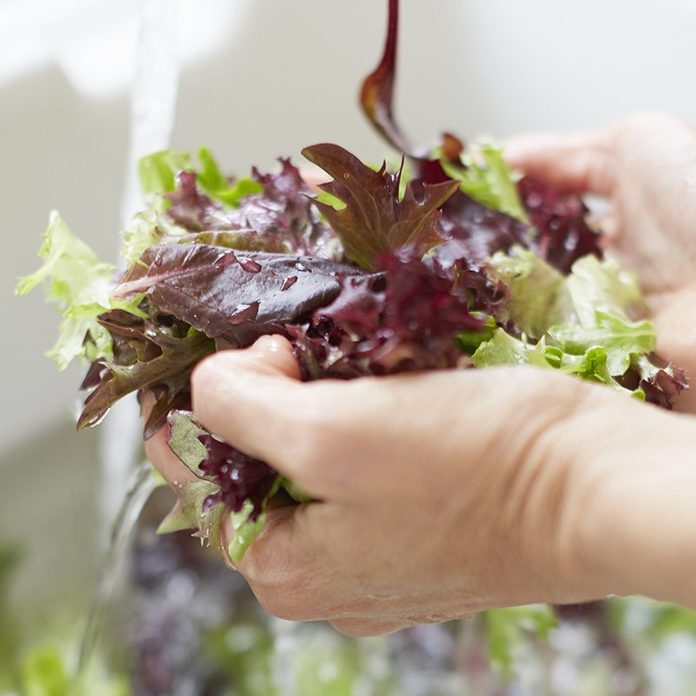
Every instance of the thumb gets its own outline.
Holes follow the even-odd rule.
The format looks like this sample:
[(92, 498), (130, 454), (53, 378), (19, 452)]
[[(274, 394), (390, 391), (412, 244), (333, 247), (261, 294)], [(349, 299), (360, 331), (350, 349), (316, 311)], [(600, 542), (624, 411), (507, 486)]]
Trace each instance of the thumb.
[(582, 194), (591, 193), (599, 196), (610, 197), (615, 187), (616, 173), (616, 158), (613, 146), (613, 136), (611, 131), (603, 131), (598, 133), (579, 135), (536, 134), (512, 138), (505, 144), (505, 158), (511, 166), (558, 188), (564, 192)]

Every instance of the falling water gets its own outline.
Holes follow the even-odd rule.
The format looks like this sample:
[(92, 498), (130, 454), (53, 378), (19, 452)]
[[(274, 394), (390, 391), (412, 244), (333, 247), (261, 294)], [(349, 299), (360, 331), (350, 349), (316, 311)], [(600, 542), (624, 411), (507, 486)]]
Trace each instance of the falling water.
[(78, 681), (88, 668), (90, 659), (95, 649), (104, 611), (113, 593), (115, 582), (119, 575), (119, 567), (125, 557), (132, 531), (144, 507), (152, 492), (158, 484), (152, 473), (150, 464), (144, 461), (134, 472), (120, 507), (113, 521), (108, 543), (100, 564), (96, 590), (88, 613), (79, 648), (76, 677)]
[[(142, 156), (169, 146), (175, 118), (179, 68), (176, 46), (177, 0), (139, 0), (139, 28), (135, 72), (130, 99), (130, 142), (126, 170), (126, 181), (121, 208), (122, 225), (127, 225), (134, 214), (144, 207), (138, 184), (137, 163)], [(110, 524), (116, 513), (125, 491), (129, 474), (141, 456), (141, 437), (138, 408), (134, 397), (120, 400), (113, 408), (102, 429), (100, 448), (102, 475), (101, 509), (102, 513), (102, 539), (106, 538)]]
[[(148, 462), (136, 468), (142, 445), (141, 429), (137, 402), (133, 398), (123, 400), (115, 405), (103, 427), (100, 445), (102, 468), (101, 506), (102, 528), (101, 540), (106, 549), (100, 566), (96, 592), (87, 619), (80, 647), (77, 673), (78, 678), (84, 674), (94, 650), (104, 610), (127, 569), (128, 542), (137, 520), (155, 485)], [(142, 156), (169, 146), (174, 123), (178, 80), (178, 66), (176, 43), (177, 0), (139, 0), (139, 25), (135, 72), (130, 101), (130, 141), (125, 188), (121, 208), (122, 223), (126, 226), (135, 213), (144, 208), (137, 181), (137, 163)]]

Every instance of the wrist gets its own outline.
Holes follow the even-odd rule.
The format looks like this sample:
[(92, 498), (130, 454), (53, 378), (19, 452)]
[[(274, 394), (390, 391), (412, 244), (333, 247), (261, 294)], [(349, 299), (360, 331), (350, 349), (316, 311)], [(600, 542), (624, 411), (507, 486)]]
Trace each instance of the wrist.
[(527, 483), (530, 493), (525, 499), (525, 512), (521, 535), (525, 542), (523, 554), (539, 572), (535, 582), (544, 587), (549, 597), (543, 599), (555, 603), (574, 603), (598, 599), (620, 591), (617, 577), (606, 561), (605, 536), (597, 530), (605, 524), (599, 521), (612, 506), (598, 503), (607, 492), (606, 482), (617, 473), (616, 458), (606, 456), (608, 449), (621, 453), (621, 446), (615, 442), (617, 434), (622, 435), (632, 418), (624, 412), (645, 407), (608, 389), (551, 373), (536, 376), (546, 402), (550, 393), (554, 394), (553, 408), (557, 415), (539, 429), (531, 445), (526, 448), (522, 467), (516, 467), (516, 476)]
[(630, 595), (637, 594), (696, 607), (696, 505), (694, 501), (696, 482), (696, 425), (687, 418), (632, 404), (621, 418), (605, 418), (609, 428), (598, 427), (597, 442), (609, 444), (595, 455), (586, 472), (582, 509), (576, 510), (577, 526), (576, 562), (582, 577), (602, 594)]

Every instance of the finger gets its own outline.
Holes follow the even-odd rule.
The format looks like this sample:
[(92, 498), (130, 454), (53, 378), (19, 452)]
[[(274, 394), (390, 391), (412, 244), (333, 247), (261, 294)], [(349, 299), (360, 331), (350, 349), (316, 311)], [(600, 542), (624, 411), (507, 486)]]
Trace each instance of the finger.
[[(168, 444), (169, 427), (165, 426), (153, 437), (145, 441), (145, 449), (148, 459), (162, 475), (172, 489), (178, 492), (188, 483), (197, 480), (195, 476), (185, 464), (173, 453)], [(143, 416), (146, 418), (154, 403), (154, 397), (150, 392), (143, 397), (142, 406)]]
[(505, 158), (512, 167), (519, 169), (526, 174), (539, 178), (565, 192), (582, 194), (591, 193), (610, 198), (615, 186), (616, 159), (612, 146), (613, 135), (610, 131), (593, 134), (568, 136), (545, 134), (540, 134), (518, 137), (507, 142), (505, 148)]
[(277, 458), (278, 450), (287, 434), (287, 416), (291, 403), (299, 394), (298, 369), (288, 342), (278, 337), (262, 337), (251, 349), (219, 352), (201, 362), (194, 371), (191, 379), (193, 410), (197, 420), (206, 428), (249, 455), (271, 460)]
[[(270, 614), (283, 619), (295, 621), (331, 620), (343, 632), (355, 635), (375, 635), (393, 632), (414, 622), (404, 618), (399, 598), (377, 599), (366, 595), (364, 579), (354, 575), (355, 562), (351, 560), (348, 549), (354, 541), (353, 535), (337, 532), (336, 517), (337, 508), (331, 504), (317, 502), (291, 507), (277, 508), (268, 512), (264, 529), (247, 550), (243, 558), (232, 566), (244, 576), (260, 604)], [(224, 528), (225, 542), (232, 541), (233, 531), (229, 526)], [(395, 604), (398, 613), (394, 614), (385, 610), (394, 609)], [(386, 613), (379, 612), (383, 606)]]
[[(425, 429), (421, 406), (415, 402), (428, 397), (428, 385), (417, 377), (367, 378), (349, 381), (327, 380), (309, 383), (299, 383), (290, 345), (282, 337), (259, 341), (251, 350), (222, 352), (208, 358), (193, 372), (192, 394), (195, 417), (202, 425), (242, 452), (265, 461), (315, 499), (340, 501), (361, 501), (368, 495), (375, 496), (392, 485), (393, 470), (412, 448), (402, 435), (416, 427)], [(414, 407), (403, 410), (403, 399), (398, 396), (404, 392)], [(430, 375), (428, 383), (438, 378)]]
[(621, 238), (620, 231), (620, 222), (616, 213), (613, 211), (597, 217), (592, 221), (595, 227), (600, 231), (602, 236), (601, 241), (602, 245), (605, 250), (614, 248)]
[(412, 625), (411, 623), (398, 622), (370, 619), (336, 619), (329, 622), (335, 630), (344, 635), (352, 637), (364, 637), (386, 635), (402, 630)]
[[(340, 583), (340, 578), (333, 575), (334, 569), (326, 566), (326, 559), (330, 556), (326, 546), (327, 526), (322, 503), (312, 503), (297, 506), (277, 508), (266, 512), (266, 522), (263, 530), (246, 551), (242, 559), (232, 566), (244, 576), (261, 606), (269, 613), (282, 619), (298, 621), (325, 620), (337, 614), (337, 608), (341, 602), (336, 588)], [(223, 528), (223, 536), (226, 543), (232, 541), (234, 532), (230, 526)]]
[[(307, 477), (308, 470), (316, 467), (307, 466), (309, 459), (319, 454), (321, 448), (315, 446), (317, 439), (324, 436), (322, 424), (330, 421), (339, 422), (340, 418), (329, 415), (341, 398), (331, 389), (332, 405), (325, 400), (326, 384), (300, 382), (298, 369), (289, 343), (281, 337), (263, 337), (251, 349), (220, 352), (206, 359), (194, 371), (191, 382), (194, 415), (203, 426), (246, 454), (263, 460), (291, 479), (308, 493), (317, 497), (324, 497), (328, 491), (312, 476)], [(341, 389), (343, 384), (331, 382), (332, 387)]]

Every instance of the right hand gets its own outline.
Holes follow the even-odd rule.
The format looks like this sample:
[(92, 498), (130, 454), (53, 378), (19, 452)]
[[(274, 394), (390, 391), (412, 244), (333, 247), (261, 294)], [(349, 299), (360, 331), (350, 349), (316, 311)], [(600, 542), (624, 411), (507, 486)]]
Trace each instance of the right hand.
[[(591, 134), (570, 136), (534, 135), (512, 139), (506, 149), (506, 157), (511, 165), (568, 193), (593, 194), (608, 199), (613, 209), (601, 222), (604, 248), (625, 267), (638, 273), (658, 336), (658, 352), (696, 377), (696, 133), (675, 118), (661, 114), (645, 114), (628, 119), (612, 129)], [(679, 399), (678, 408), (696, 414), (696, 389), (691, 389)]]
[[(696, 510), (694, 506), (696, 422), (554, 371), (523, 367), (441, 371), (342, 381), (301, 382), (290, 344), (280, 337), (263, 337), (251, 349), (219, 352), (201, 362), (192, 375), (193, 406), (197, 421), (230, 444), (269, 463), (312, 496), (312, 502), (273, 509), (262, 532), (237, 565), (264, 607), (284, 619), (330, 621), (342, 632), (363, 635), (388, 632), (412, 624), (457, 618), (489, 608), (533, 602), (573, 603), (615, 594), (639, 593), (696, 607), (694, 586)], [(176, 490), (191, 475), (168, 449), (163, 431), (147, 442), (148, 455)], [(234, 533), (229, 523), (221, 530), (228, 543)]]

